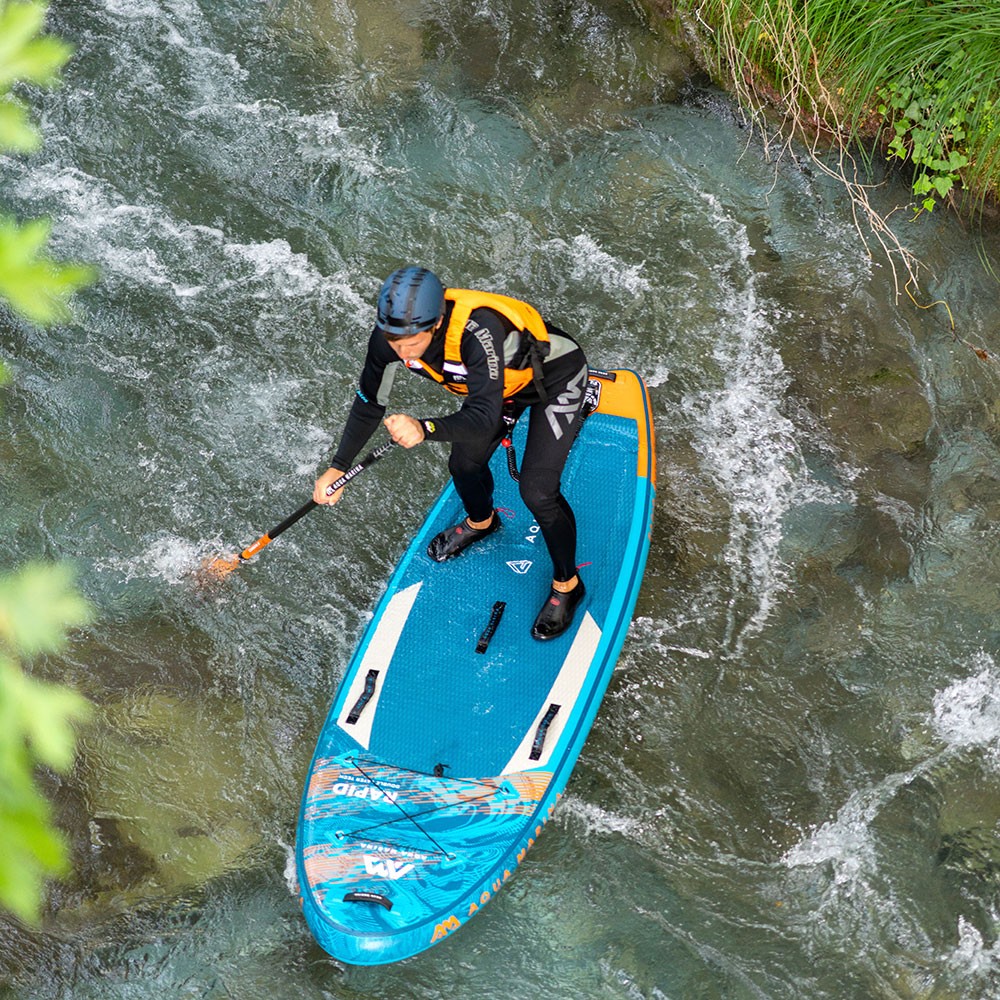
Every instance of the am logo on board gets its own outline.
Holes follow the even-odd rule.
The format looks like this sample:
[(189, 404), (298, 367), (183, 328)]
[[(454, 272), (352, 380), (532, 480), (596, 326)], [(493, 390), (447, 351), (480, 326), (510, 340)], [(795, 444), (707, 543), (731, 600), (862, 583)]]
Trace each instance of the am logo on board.
[(404, 876), (414, 868), (413, 863), (406, 863), (400, 864), (391, 858), (379, 859), (365, 853), (364, 858), (365, 870), (368, 875), (396, 880)]
[(511, 560), (506, 563), (514, 572), (520, 575), (526, 574), (530, 569), (533, 564), (533, 560)]
[(460, 927), (461, 923), (456, 915), (452, 915), (444, 921), (437, 924), (431, 942), (432, 944), (452, 931)]

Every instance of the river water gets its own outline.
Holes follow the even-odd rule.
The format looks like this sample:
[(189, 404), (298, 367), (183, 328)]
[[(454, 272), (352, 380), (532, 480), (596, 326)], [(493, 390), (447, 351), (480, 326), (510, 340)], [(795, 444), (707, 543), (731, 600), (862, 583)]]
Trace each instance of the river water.
[[(948, 1000), (1000, 997), (999, 369), (953, 336), (943, 306), (921, 309), (897, 292), (885, 259), (866, 255), (844, 193), (793, 147), (775, 164), (732, 107), (626, 4), (348, 0), (54, 0), (49, 26), (78, 46), (61, 90), (33, 95), (46, 143), (31, 160), (0, 158), (0, 200), (22, 217), (51, 216), (57, 254), (98, 264), (101, 282), (80, 297), (76, 323), (44, 332), (0, 318), (0, 351), (14, 372), (0, 415), (0, 563), (6, 569), (38, 556), (72, 561), (97, 620), (36, 672), (81, 688), (98, 706), (71, 777), (47, 782), (73, 847), (74, 875), (53, 887), (41, 932), (0, 922), (0, 995), (6, 1000), (138, 1000), (142, 998), (578, 998)], [(598, 719), (555, 818), (503, 893), (455, 937), (400, 965), (357, 970), (334, 963), (311, 941), (286, 874), (301, 782), (333, 689), (387, 576), (447, 475), (440, 446), (394, 453), (357, 480), (337, 511), (311, 514), (215, 592), (199, 591), (190, 576), (204, 557), (239, 549), (300, 505), (346, 413), (381, 277), (407, 261), (431, 265), (447, 282), (522, 295), (583, 341), (594, 365), (635, 367), (650, 383), (658, 436), (658, 492), (652, 551), (635, 621)], [(926, 266), (920, 304), (946, 299), (963, 341), (997, 350), (997, 231), (977, 236), (940, 212), (915, 222), (900, 211), (893, 225)], [(419, 379), (398, 379), (399, 410), (448, 407)], [(892, 177), (870, 192), (884, 210), (906, 197)]]

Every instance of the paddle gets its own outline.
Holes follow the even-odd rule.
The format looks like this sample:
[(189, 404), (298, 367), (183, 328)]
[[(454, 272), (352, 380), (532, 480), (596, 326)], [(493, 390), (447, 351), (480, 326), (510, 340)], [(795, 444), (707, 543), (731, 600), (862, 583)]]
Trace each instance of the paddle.
[[(309, 501), (236, 555), (229, 557), (217, 557), (206, 562), (202, 568), (204, 573), (221, 580), (241, 565), (256, 555), (283, 532), (319, 505), (311, 498)], [(393, 440), (388, 440), (372, 451), (327, 487), (326, 495), (331, 496), (348, 482), (383, 456), (396, 444)]]

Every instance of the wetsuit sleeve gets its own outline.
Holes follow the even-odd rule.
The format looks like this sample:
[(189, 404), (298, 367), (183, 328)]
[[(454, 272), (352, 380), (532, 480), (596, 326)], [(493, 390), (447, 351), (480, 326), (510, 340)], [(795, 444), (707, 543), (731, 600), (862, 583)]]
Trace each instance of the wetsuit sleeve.
[(339, 443), (329, 463), (330, 467), (346, 470), (351, 466), (384, 417), (389, 393), (398, 363), (398, 358), (386, 342), (384, 337), (376, 328), (371, 335), (357, 391)]
[(458, 411), (449, 415), (421, 420), (427, 440), (461, 442), (478, 441), (496, 434), (500, 425), (503, 405), (504, 366), (503, 359), (503, 345), (507, 331), (499, 316), (490, 310), (483, 309), (473, 311), (462, 340), (461, 359), (467, 370), (468, 393)]

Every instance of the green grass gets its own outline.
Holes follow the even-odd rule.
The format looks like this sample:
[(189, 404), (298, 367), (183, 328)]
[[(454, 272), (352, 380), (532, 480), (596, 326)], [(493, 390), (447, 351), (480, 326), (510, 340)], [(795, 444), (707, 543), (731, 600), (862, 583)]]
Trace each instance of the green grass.
[(703, 33), (705, 56), (720, 80), (742, 93), (768, 93), (792, 112), (803, 126), (823, 123), (846, 141), (857, 141), (911, 165), (917, 210), (930, 210), (943, 199), (968, 208), (1000, 196), (1000, 4), (995, 0), (676, 0), (676, 7), (712, 29)]

